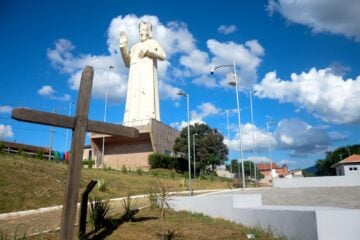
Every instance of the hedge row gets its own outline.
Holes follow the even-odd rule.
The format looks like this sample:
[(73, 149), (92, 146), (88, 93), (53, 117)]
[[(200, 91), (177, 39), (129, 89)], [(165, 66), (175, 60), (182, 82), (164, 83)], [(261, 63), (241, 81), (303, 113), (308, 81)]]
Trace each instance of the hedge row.
[(148, 161), (151, 169), (161, 168), (166, 169), (175, 169), (175, 170), (183, 172), (183, 171), (187, 171), (188, 167), (188, 162), (186, 159), (182, 158), (177, 158), (169, 156), (164, 154), (155, 153), (150, 155), (149, 154)]

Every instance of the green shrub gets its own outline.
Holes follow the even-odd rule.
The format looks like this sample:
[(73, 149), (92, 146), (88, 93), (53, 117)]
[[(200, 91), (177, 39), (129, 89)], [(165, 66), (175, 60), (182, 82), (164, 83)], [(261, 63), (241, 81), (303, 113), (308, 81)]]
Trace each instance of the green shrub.
[(43, 159), (44, 157), (44, 152), (42, 150), (38, 150), (40, 151), (37, 151), (36, 156), (37, 159)]
[(82, 164), (83, 162), (83, 165), (87, 165), (87, 166), (90, 170), (95, 163), (95, 161), (91, 159), (87, 159), (89, 160), (83, 160)]
[(175, 180), (176, 175), (176, 171), (173, 169), (172, 171), (171, 169), (170, 176), (173, 180), (174, 178)]
[(5, 148), (5, 144), (4, 143), (0, 141), (0, 155), (2, 153)]
[(121, 172), (126, 174), (128, 171), (128, 170), (125, 165), (122, 165)]
[(157, 202), (157, 192), (155, 188), (151, 186), (150, 186), (146, 189), (147, 195), (148, 193), (148, 198), (150, 202), (150, 207), (152, 208), (156, 208), (158, 207)]
[(160, 170), (158, 169), (154, 169), (150, 170), (150, 173), (155, 177), (159, 176), (160, 172)]
[(178, 165), (178, 161), (176, 158), (163, 154), (156, 153), (149, 155), (148, 160), (151, 169), (161, 168), (168, 169), (178, 169), (179, 163)]
[(94, 201), (91, 201), (90, 199), (90, 212), (89, 216), (90, 222), (93, 226), (95, 231), (96, 231), (102, 228), (105, 224), (107, 213), (108, 213), (110, 209), (109, 200), (103, 200), (99, 197), (96, 197), (96, 195)]
[(25, 153), (23, 148), (19, 148), (17, 154), (20, 156), (25, 156)]
[(134, 220), (134, 216), (138, 213), (139, 210), (136, 207), (136, 200), (132, 199), (130, 194), (127, 194), (127, 197), (123, 199), (122, 204), (122, 208), (123, 206), (124, 212), (122, 218), (125, 221), (132, 221)]
[(137, 171), (137, 174), (141, 176), (143, 173), (142, 168), (137, 168), (136, 173)]
[(101, 192), (106, 192), (110, 191), (110, 188), (108, 184), (104, 179), (100, 179), (100, 181), (99, 179), (97, 184), (98, 188), (98, 191)]

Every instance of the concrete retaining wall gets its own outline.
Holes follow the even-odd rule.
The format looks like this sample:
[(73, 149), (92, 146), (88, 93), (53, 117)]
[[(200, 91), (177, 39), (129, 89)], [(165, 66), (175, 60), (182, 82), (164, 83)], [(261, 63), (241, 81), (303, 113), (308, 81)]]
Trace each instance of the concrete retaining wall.
[(273, 179), (273, 187), (278, 188), (296, 188), (319, 187), (327, 187), (350, 186), (360, 186), (360, 175), (358, 176), (340, 176), (318, 177), (295, 178), (290, 179), (282, 178), (279, 178)]
[(333, 240), (344, 239), (351, 240), (360, 239), (360, 232), (356, 229), (360, 229), (360, 210), (354, 210), (337, 208), (321, 207), (291, 206), (263, 206), (261, 203), (261, 194), (248, 194), (246, 195), (213, 195), (190, 197), (173, 197), (170, 203), (171, 207), (176, 210), (184, 210), (192, 212), (201, 213), (213, 217), (221, 218), (239, 223), (251, 227), (260, 227), (266, 230), (271, 230), (277, 236), (283, 236), (295, 240)]

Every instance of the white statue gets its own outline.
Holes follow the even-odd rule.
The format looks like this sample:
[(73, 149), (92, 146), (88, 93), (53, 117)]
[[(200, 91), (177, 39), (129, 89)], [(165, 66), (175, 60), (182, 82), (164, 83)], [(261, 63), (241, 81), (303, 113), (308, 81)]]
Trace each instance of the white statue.
[(158, 42), (152, 38), (152, 27), (150, 23), (144, 22), (140, 22), (139, 27), (140, 42), (134, 45), (129, 52), (128, 45), (128, 39), (125, 32), (120, 32), (120, 50), (125, 66), (129, 68), (128, 88), (126, 102), (124, 118), (124, 125), (129, 126), (142, 125), (149, 121), (143, 121), (152, 118), (160, 121), (159, 96), (157, 70), (157, 60), (165, 60), (166, 54)]

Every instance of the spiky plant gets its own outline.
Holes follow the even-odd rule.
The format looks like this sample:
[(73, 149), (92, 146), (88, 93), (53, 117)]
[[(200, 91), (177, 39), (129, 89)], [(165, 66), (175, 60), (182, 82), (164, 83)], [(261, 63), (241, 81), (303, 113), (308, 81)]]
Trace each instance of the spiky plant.
[(125, 197), (122, 202), (122, 206), (124, 211), (124, 213), (122, 217), (124, 221), (133, 221), (134, 217), (138, 212), (138, 210), (136, 207), (136, 200), (131, 198), (131, 196), (128, 192), (126, 199)]
[(94, 201), (91, 201), (90, 199), (90, 215), (89, 213), (90, 222), (93, 226), (95, 231), (96, 231), (102, 228), (105, 224), (106, 218), (108, 213), (110, 209), (109, 200), (103, 200), (99, 197), (95, 196)]
[(158, 198), (158, 204), (160, 211), (161, 230), (162, 240), (166, 239), (165, 238), (164, 231), (165, 217), (165, 213), (166, 209), (170, 207), (169, 203), (170, 199), (169, 188), (167, 184), (165, 183), (159, 183), (158, 186), (159, 191)]

